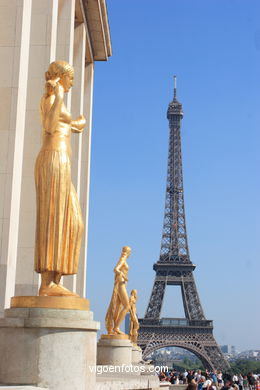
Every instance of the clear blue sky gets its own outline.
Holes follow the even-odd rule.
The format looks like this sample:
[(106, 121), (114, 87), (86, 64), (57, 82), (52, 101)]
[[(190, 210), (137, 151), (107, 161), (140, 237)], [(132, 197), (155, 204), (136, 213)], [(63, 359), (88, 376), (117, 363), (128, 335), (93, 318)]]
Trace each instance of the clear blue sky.
[[(114, 278), (113, 271), (123, 245), (131, 245), (133, 252), (129, 260), (130, 269), (128, 290), (135, 288), (139, 291), (138, 311), (139, 317), (143, 316), (150, 296), (155, 274), (152, 268), (159, 255), (164, 208), (168, 139), (167, 108), (173, 94), (173, 74), (177, 74), (178, 98), (183, 105), (182, 137), (186, 216), (191, 259), (197, 265), (195, 276), (200, 297), (207, 318), (214, 320), (214, 334), (218, 343), (236, 345), (240, 350), (260, 348), (259, 322), (260, 285), (259, 281), (260, 225), (259, 151), (260, 145), (260, 2), (256, 0), (132, 0), (107, 0), (113, 50), (113, 55), (107, 63), (97, 63), (95, 69), (90, 217), (89, 226), (89, 248), (87, 282), (87, 293), (96, 320), (101, 321), (103, 329), (106, 310), (110, 300)], [(169, 285), (162, 314), (173, 317), (181, 315), (179, 293)]]

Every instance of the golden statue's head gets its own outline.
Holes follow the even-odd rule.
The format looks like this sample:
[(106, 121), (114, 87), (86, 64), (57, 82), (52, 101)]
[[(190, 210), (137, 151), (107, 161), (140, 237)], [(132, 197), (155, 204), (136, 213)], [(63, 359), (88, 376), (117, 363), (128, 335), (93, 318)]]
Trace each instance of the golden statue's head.
[(128, 246), (124, 246), (122, 249), (122, 254), (126, 254), (124, 255), (130, 256), (131, 252), (131, 248)]
[(131, 294), (130, 295), (135, 297), (137, 300), (137, 290), (136, 289), (132, 289), (131, 292)]
[(74, 76), (74, 70), (72, 66), (68, 63), (66, 61), (58, 60), (59, 61), (55, 61), (50, 64), (46, 73), (45, 72), (45, 77), (46, 81), (53, 80), (62, 76), (66, 74), (71, 75), (69, 76)]
[(51, 95), (52, 91), (53, 81), (59, 82), (59, 83), (63, 85), (65, 93), (66, 91), (67, 93), (73, 83), (72, 84), (74, 77), (74, 70), (72, 66), (68, 63), (65, 61), (59, 60), (51, 63), (48, 68), (47, 72), (45, 72), (46, 86), (46, 93)]

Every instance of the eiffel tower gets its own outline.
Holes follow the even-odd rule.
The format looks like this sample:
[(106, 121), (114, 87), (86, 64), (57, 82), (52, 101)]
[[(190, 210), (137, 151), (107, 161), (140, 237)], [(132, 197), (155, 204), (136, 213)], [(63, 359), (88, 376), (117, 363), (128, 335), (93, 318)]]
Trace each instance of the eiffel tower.
[[(165, 207), (162, 238), (159, 260), (154, 264), (153, 268), (156, 273), (155, 279), (151, 295), (144, 318), (139, 320), (140, 325), (138, 343), (143, 351), (143, 358), (147, 357), (155, 350), (168, 346), (181, 347), (195, 354), (202, 362), (205, 368), (210, 370), (219, 369), (225, 372), (230, 369), (229, 365), (219, 348), (213, 336), (213, 321), (206, 319), (203, 310), (199, 297), (193, 274), (195, 266), (190, 259), (185, 218), (181, 145), (181, 136), (180, 129), (183, 116), (182, 104), (176, 99), (176, 76), (174, 76), (174, 96), (168, 107), (167, 116), (170, 131), (169, 139), (168, 163)], [(166, 285), (176, 285), (181, 287), (185, 318), (164, 318), (160, 317)]]

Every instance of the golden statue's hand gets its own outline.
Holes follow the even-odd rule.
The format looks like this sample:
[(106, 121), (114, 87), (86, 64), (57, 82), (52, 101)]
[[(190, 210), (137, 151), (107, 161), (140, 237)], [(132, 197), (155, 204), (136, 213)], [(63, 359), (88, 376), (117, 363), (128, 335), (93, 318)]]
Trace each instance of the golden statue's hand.
[(86, 125), (86, 120), (84, 116), (85, 115), (81, 115), (77, 118), (76, 122), (77, 120), (78, 125), (80, 128), (84, 128)]
[(72, 121), (71, 126), (71, 131), (75, 133), (81, 133), (86, 125), (86, 120), (84, 116), (85, 115), (80, 115), (76, 120)]
[(80, 116), (79, 114), (79, 118), (78, 116), (77, 120), (81, 120), (85, 121), (86, 124), (86, 121), (85, 116), (81, 114)]
[(59, 82), (60, 78), (59, 77), (53, 80), (49, 80), (47, 81), (47, 85), (52, 88), (53, 91), (55, 96), (60, 98), (63, 99), (64, 95), (64, 88)]

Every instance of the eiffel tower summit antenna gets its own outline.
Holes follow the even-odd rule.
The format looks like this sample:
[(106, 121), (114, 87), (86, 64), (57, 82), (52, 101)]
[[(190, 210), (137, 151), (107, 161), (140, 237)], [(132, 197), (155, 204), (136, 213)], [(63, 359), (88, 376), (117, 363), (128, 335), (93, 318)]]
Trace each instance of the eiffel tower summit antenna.
[(177, 93), (177, 79), (176, 75), (172, 76), (174, 77), (174, 99), (176, 99)]
[[(143, 358), (147, 357), (157, 349), (172, 346), (184, 348), (194, 353), (202, 362), (205, 368), (210, 370), (219, 369), (227, 372), (230, 368), (213, 337), (213, 321), (206, 319), (199, 297), (193, 273), (195, 266), (190, 259), (185, 215), (181, 139), (181, 121), (183, 117), (182, 105), (177, 99), (177, 87), (176, 76), (174, 76), (174, 98), (169, 104), (167, 112), (167, 118), (169, 122), (169, 136), (168, 159), (165, 204), (161, 245), (159, 259), (152, 267), (156, 273), (150, 298), (144, 318), (139, 320), (140, 324), (138, 343), (143, 351)], [(181, 287), (185, 318), (161, 318), (161, 312), (165, 290), (168, 285), (176, 285)]]

